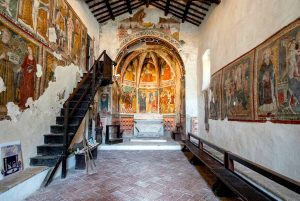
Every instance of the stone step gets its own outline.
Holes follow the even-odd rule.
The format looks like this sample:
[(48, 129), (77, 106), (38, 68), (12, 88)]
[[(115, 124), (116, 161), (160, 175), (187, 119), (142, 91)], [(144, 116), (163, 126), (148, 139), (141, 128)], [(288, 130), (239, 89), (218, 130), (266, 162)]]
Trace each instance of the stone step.
[[(63, 133), (64, 131), (64, 126), (62, 125), (52, 125), (50, 128), (50, 132), (54, 134), (56, 134)], [(68, 128), (68, 132), (75, 133), (76, 133), (77, 130), (79, 126), (78, 124), (69, 124)]]
[(40, 155), (44, 156), (49, 155), (61, 155), (63, 151), (64, 147), (63, 144), (46, 144), (38, 146), (37, 147), (37, 154)]
[(60, 157), (60, 155), (40, 155), (30, 158), (30, 165), (33, 166), (46, 166), (51, 167), (55, 166), (55, 165), (59, 159)]
[[(83, 115), (79, 116), (74, 116), (72, 117), (68, 120), (70, 124), (79, 124), (82, 120), (84, 117)], [(61, 125), (65, 124), (64, 123), (64, 116), (58, 116), (60, 117), (56, 117), (56, 124)]]
[[(62, 133), (58, 133), (60, 134), (45, 134), (44, 137), (44, 143), (47, 144), (63, 144), (63, 142), (64, 134)], [(74, 136), (74, 133), (69, 133), (69, 140), (72, 140)]]

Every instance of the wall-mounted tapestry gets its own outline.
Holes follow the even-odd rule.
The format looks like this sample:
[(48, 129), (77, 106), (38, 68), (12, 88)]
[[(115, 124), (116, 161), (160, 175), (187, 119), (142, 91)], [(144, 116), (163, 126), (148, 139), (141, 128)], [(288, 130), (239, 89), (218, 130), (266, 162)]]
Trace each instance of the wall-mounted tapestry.
[(300, 18), (285, 27), (248, 53), (227, 66), (223, 69), (212, 76), (210, 90), (210, 119), (218, 119), (218, 101), (216, 102), (221, 94), (218, 90), (217, 84), (220, 79), (220, 72), (223, 71), (222, 86), (222, 119), (226, 117), (230, 120), (255, 121), (264, 121), (269, 120), (280, 123), (300, 123)]
[(120, 112), (123, 113), (135, 113), (136, 111), (136, 101), (137, 103), (136, 94), (136, 89), (133, 87), (127, 86), (123, 86), (122, 89), (122, 93), (120, 99), (120, 104), (119, 102), (120, 108)]
[(276, 88), (275, 81), (276, 83), (275, 73), (278, 69), (279, 63), (278, 57), (279, 45), (278, 41), (268, 40), (256, 49), (256, 54), (255, 77), (256, 78), (255, 85), (255, 101), (257, 117), (259, 119), (263, 119), (267, 117), (272, 118), (270, 117), (275, 117), (276, 109), (277, 111), (276, 94)]
[(218, 72), (214, 74), (211, 78), (211, 80), (209, 92), (209, 96), (210, 114), (210, 119), (216, 119), (214, 120), (220, 119), (221, 113), (221, 87), (222, 81), (221, 83), (222, 77), (222, 71), (218, 71)]
[(222, 119), (226, 118), (226, 117), (230, 120), (249, 120), (253, 119), (253, 106), (252, 99), (253, 101), (252, 93), (253, 73), (254, 55), (254, 51), (252, 51), (245, 55), (234, 62), (230, 64), (223, 69), (222, 88)]
[(139, 111), (141, 113), (158, 113), (158, 90), (156, 89), (139, 89), (138, 99)]
[(300, 20), (299, 20), (285, 28), (279, 33), (275, 37), (279, 39), (277, 39), (279, 47), (279, 56), (278, 54), (279, 65), (277, 70), (275, 70), (275, 74), (276, 80), (275, 80), (277, 104), (276, 120), (300, 120)]
[(160, 113), (166, 114), (171, 113), (175, 113), (175, 86), (168, 86), (170, 87), (165, 87), (160, 89)]

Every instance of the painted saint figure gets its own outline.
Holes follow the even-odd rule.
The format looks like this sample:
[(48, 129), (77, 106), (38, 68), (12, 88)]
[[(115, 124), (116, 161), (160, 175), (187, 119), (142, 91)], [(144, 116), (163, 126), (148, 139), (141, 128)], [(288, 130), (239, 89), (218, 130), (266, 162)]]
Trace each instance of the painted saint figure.
[(73, 20), (73, 16), (71, 11), (69, 11), (69, 17), (67, 21), (67, 35), (68, 39), (67, 37), (68, 41), (68, 55), (72, 56), (71, 55), (72, 51), (73, 39), (74, 25)]
[(21, 70), (20, 89), (20, 99), (19, 106), (21, 109), (25, 109), (26, 108), (25, 104), (26, 104), (28, 98), (31, 97), (33, 98), (34, 94), (34, 79), (35, 73), (37, 70), (36, 65), (36, 61), (33, 54), (33, 48), (30, 46), (28, 46), (28, 53), (25, 57), (22, 65), (21, 66)]
[(271, 59), (272, 53), (270, 48), (268, 48), (264, 51), (263, 56), (263, 62), (260, 68), (259, 73), (258, 82), (259, 90), (258, 94), (259, 94), (258, 100), (259, 106), (261, 111), (266, 112), (270, 114), (274, 111), (276, 106), (275, 97), (275, 84), (274, 69), (273, 64)]
[(146, 94), (143, 92), (142, 92), (139, 99), (140, 99), (139, 103), (140, 107), (140, 112), (146, 112)]

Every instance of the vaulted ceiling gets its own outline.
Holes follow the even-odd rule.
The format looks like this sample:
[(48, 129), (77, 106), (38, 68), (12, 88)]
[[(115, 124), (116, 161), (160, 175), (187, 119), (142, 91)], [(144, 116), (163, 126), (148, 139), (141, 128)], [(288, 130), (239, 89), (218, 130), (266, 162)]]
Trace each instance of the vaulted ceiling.
[(165, 15), (171, 14), (178, 18), (182, 20), (182, 23), (187, 22), (199, 26), (204, 19), (209, 9), (212, 4), (219, 4), (222, 0), (85, 0), (89, 7), (91, 11), (99, 23), (103, 23), (109, 20), (115, 20), (115, 16), (116, 17), (125, 13), (130, 13), (131, 15), (134, 10), (144, 5), (148, 6), (151, 5), (160, 9), (164, 11)]

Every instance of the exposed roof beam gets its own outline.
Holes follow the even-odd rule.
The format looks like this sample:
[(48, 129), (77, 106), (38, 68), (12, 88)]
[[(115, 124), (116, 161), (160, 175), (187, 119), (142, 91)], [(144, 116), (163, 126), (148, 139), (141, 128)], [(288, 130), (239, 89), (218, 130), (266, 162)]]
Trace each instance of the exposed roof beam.
[(189, 0), (188, 0), (186, 5), (184, 13), (182, 19), (182, 23), (184, 23), (187, 15), (190, 8), (191, 2), (193, 1)]
[(149, 1), (151, 0), (145, 0), (146, 4), (147, 9), (149, 6)]
[(128, 10), (130, 14), (132, 14), (132, 10), (130, 2), (130, 0), (126, 0)]
[(167, 0), (166, 5), (165, 12), (165, 16), (167, 16), (169, 11), (170, 1), (171, 0)]
[(113, 14), (112, 10), (110, 6), (109, 0), (105, 0), (106, 5), (109, 12), (112, 20), (113, 20), (114, 22), (115, 18)]

